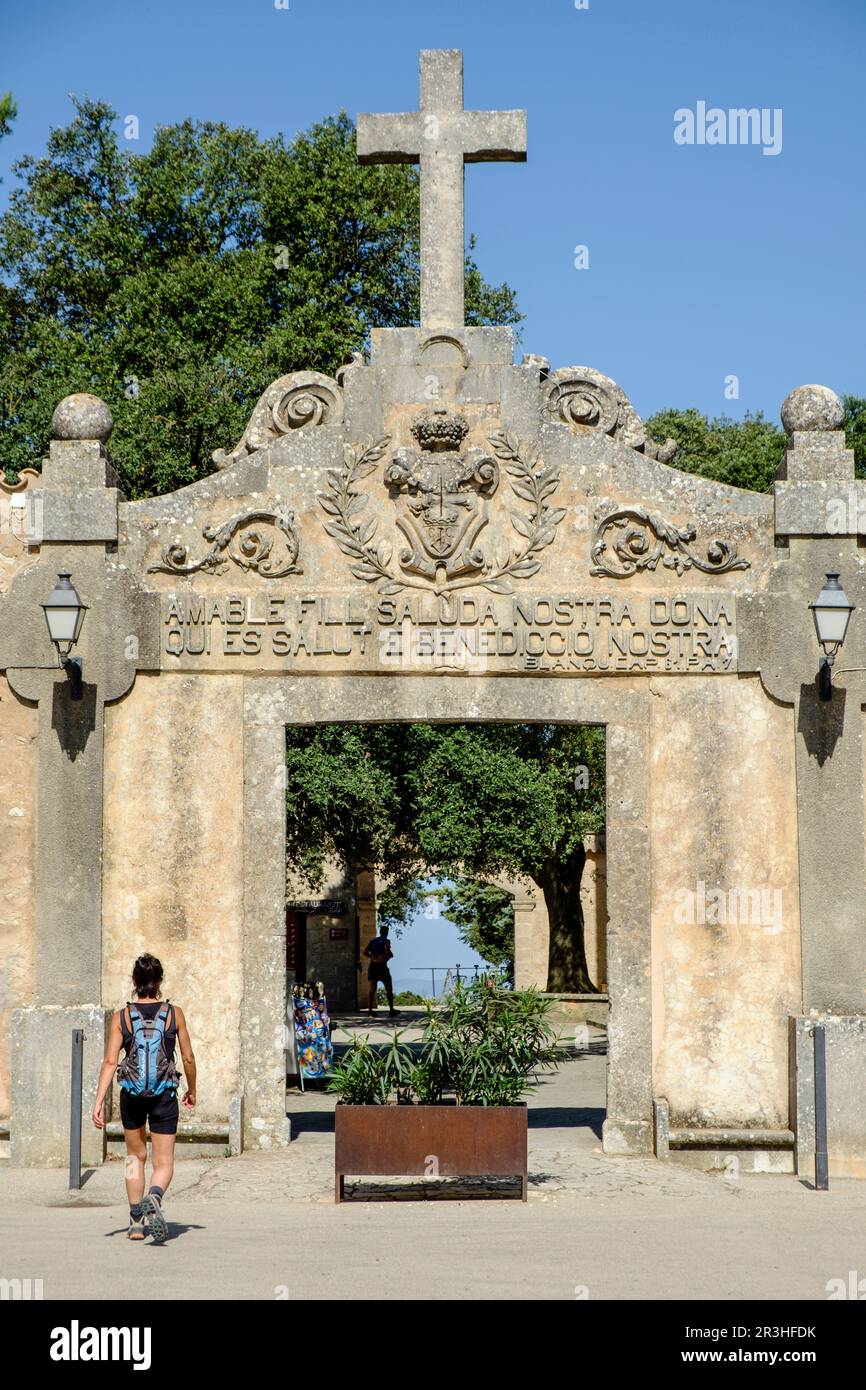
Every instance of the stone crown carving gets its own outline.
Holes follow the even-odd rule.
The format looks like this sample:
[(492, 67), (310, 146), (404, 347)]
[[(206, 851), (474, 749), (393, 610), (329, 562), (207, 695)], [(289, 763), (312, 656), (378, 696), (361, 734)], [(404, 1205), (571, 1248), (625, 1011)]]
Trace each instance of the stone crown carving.
[(546, 419), (583, 431), (605, 434), (659, 462), (670, 463), (679, 447), (672, 438), (660, 443), (650, 438), (640, 418), (623, 391), (613, 380), (592, 368), (577, 366), (559, 369), (549, 375), (545, 384), (544, 411)]
[(469, 431), (468, 422), (461, 416), (443, 409), (437, 409), (423, 414), (414, 421), (411, 430), (413, 436), (423, 450), (440, 452), (460, 450)]
[(226, 468), (238, 460), (295, 430), (323, 425), (339, 425), (343, 418), (343, 393), (339, 382), (319, 372), (297, 372), (278, 378), (260, 397), (241, 440), (229, 453), (219, 448), (211, 456), (218, 469)]

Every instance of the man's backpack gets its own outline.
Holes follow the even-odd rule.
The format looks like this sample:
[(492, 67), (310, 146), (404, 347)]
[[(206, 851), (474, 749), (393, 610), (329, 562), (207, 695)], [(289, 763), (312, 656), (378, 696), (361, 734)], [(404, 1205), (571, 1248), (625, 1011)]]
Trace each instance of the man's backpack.
[(121, 1013), (121, 1023), (124, 1040), (131, 1039), (125, 1056), (118, 1065), (117, 1078), (120, 1086), (131, 1095), (154, 1097), (178, 1085), (179, 1075), (166, 1051), (165, 1036), (169, 1017), (174, 1015), (168, 1000), (153, 1018), (145, 1018), (133, 1004), (128, 1004)]

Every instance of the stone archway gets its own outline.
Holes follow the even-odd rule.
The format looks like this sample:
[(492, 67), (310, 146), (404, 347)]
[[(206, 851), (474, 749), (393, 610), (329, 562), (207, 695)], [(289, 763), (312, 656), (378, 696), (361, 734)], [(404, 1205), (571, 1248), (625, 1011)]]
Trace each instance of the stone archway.
[[(241, 1016), (242, 1069), (248, 1141), (287, 1142), (279, 1065), (272, 1048), (273, 1019), (283, 1018), (285, 1006), (284, 946), (281, 919), (285, 856), (282, 783), (273, 771), (281, 765), (285, 725), (358, 721), (358, 711), (367, 710), (369, 719), (388, 724), (410, 717), (433, 722), (456, 722), (483, 705), (483, 678), (466, 677), (455, 683), (416, 676), (394, 679), (374, 677), (376, 703), (371, 699), (370, 678), (321, 678), (313, 683), (288, 679), (247, 680), (244, 699), (244, 809), (244, 991)], [(647, 817), (648, 788), (640, 769), (647, 769), (647, 712), (640, 699), (613, 690), (608, 697), (608, 712), (624, 722), (608, 725), (609, 747), (617, 754), (608, 773), (608, 844), (614, 845), (624, 872), (609, 872), (608, 890), (611, 997), (608, 1109), (604, 1144), (609, 1152), (650, 1152), (653, 1144), (650, 960), (651, 877)], [(599, 723), (596, 690), (555, 681), (538, 691), (532, 678), (516, 678), (505, 683), (496, 710), (500, 720)]]
[[(404, 366), (420, 335), (381, 336), (377, 369), (356, 365), (341, 388), (353, 411), (261, 441), (222, 471), (174, 497), (120, 504), (102, 441), (56, 440), (41, 482), (46, 532), (0, 605), (0, 651), (14, 697), (30, 704), (37, 833), (32, 839), (37, 983), (16, 1014), (19, 1056), (61, 1045), (56, 1030), (83, 1017), (91, 1030), (122, 986), (124, 962), (145, 939), (161, 948), (195, 984), (205, 1024), (217, 968), (238, 1001), (239, 1035), (215, 1056), (215, 1105), (224, 1113), (243, 1096), (248, 1144), (286, 1142), (279, 1043), (285, 1001), (283, 747), (287, 724), (345, 720), (526, 720), (604, 724), (608, 750), (608, 971), (611, 999), (608, 1151), (647, 1152), (653, 1145), (653, 1095), (693, 1124), (784, 1131), (788, 1120), (787, 1020), (800, 1009), (797, 742), (792, 706), (764, 694), (764, 681), (783, 694), (791, 677), (776, 669), (766, 614), (786, 605), (793, 563), (810, 579), (809, 542), (792, 540), (790, 557), (779, 560), (776, 528), (789, 524), (767, 500), (679, 474), (618, 439), (545, 416), (532, 455), (517, 435), (490, 427), (491, 410), (525, 430), (531, 423), (521, 399), (554, 400), (539, 365), (509, 366), (496, 332), (464, 330), (475, 392), (493, 403), (451, 407), (498, 450), (466, 455), (498, 489), (477, 501), (487, 529), (507, 524), (521, 491), (497, 501), (505, 487), (556, 489), (565, 505), (530, 564), (540, 577), (464, 575), (437, 601), (407, 551), (406, 585), (376, 576), (352, 552), (372, 523), (405, 538), (399, 477), (389, 492), (391, 444), (351, 445), (386, 407), (392, 434), (411, 428), (420, 407), (388, 398), (424, 393), (420, 371)], [(51, 717), (65, 697), (38, 609), (53, 570), (73, 566), (90, 609), (82, 638), (85, 674), (97, 700), (73, 758)], [(676, 920), (677, 895), (699, 882), (778, 886), (786, 905), (778, 939)], [(57, 1022), (51, 943), (71, 916), (81, 939), (62, 981), (67, 1013)], [(74, 874), (59, 869), (56, 851), (68, 824), (75, 824)], [(824, 460), (808, 433), (795, 433), (792, 458)], [(675, 480), (678, 526), (657, 514)], [(403, 561), (387, 544), (375, 554), (391, 575)], [(699, 521), (711, 572), (687, 534)], [(43, 1156), (66, 1142), (59, 1132), (39, 1140)], [(673, 559), (669, 567), (642, 564), (646, 555)], [(566, 374), (555, 374), (558, 412)], [(284, 381), (276, 406), (296, 388)], [(530, 487), (523, 458), (535, 458)]]
[[(5, 992), (12, 1019), (0, 1063), (12, 1080), (12, 1161), (62, 1162), (66, 1152), (65, 1073), (70, 1028), (88, 1030), (87, 1074), (95, 1076), (108, 1014), (142, 945), (164, 952), (188, 991), (185, 1002), (212, 1044), (209, 1125), (244, 1111), (245, 1142), (265, 1146), (289, 1141), (284, 1106), (285, 917), (284, 730), (289, 723), (508, 720), (604, 724), (607, 735), (607, 957), (611, 1012), (606, 1151), (650, 1153), (659, 1117), (659, 1149), (704, 1145), (719, 1135), (759, 1154), (803, 1145), (809, 1115), (809, 1013), (826, 1012), (830, 1067), (866, 1066), (866, 824), (863, 743), (864, 676), (852, 662), (830, 707), (815, 697), (816, 650), (808, 607), (827, 570), (839, 571), (860, 614), (866, 604), (860, 537), (866, 497), (841, 431), (842, 403), (824, 387), (800, 387), (782, 407), (790, 445), (772, 497), (744, 492), (669, 467), (674, 445), (651, 440), (621, 387), (598, 370), (526, 356), (516, 365), (511, 330), (462, 325), (462, 159), (524, 155), (522, 113), (463, 113), (457, 55), (426, 54), (423, 69), (448, 88), (442, 144), (425, 156), (421, 327), (373, 331), (369, 363), (359, 353), (334, 377), (307, 371), (282, 376), (262, 393), (240, 442), (214, 453), (215, 473), (174, 494), (129, 504), (119, 493), (107, 446), (113, 422), (105, 404), (85, 394), (62, 402), (33, 503), (25, 555), (0, 577), (0, 740), (12, 740), (26, 796), (0, 782), (0, 814), (24, 811), (15, 835), (0, 840), (5, 874), (26, 870), (15, 946), (27, 960)], [(88, 611), (78, 644), (86, 699), (73, 703), (40, 609), (59, 571), (71, 570)], [(362, 120), (362, 156), (413, 159), (420, 117)], [(838, 1164), (863, 1167), (866, 1118), (856, 1107), (832, 1141)], [(780, 905), (769, 921), (741, 919), (735, 905), (768, 894)], [(733, 911), (708, 919), (707, 894)], [(98, 1161), (101, 1142), (89, 1133), (86, 1157)]]

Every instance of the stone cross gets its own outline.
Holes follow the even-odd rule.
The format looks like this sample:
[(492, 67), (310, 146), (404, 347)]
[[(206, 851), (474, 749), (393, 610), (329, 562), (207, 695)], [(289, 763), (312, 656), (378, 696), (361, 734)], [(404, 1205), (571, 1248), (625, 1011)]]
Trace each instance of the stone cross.
[(360, 163), (420, 163), (421, 173), (421, 325), (434, 331), (464, 327), (464, 164), (470, 162), (526, 160), (526, 111), (465, 111), (463, 105), (463, 56), (460, 50), (423, 50), (420, 56), (420, 112), (388, 115), (358, 115), (357, 152)]

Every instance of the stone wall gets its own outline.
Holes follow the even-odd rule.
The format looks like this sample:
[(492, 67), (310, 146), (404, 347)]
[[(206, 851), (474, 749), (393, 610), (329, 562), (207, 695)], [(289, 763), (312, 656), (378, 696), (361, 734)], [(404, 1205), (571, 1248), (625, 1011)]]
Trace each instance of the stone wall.
[[(308, 976), (311, 980), (324, 982), (329, 1008), (331, 1012), (354, 1011), (356, 1006), (358, 973), (356, 966), (354, 912), (346, 917), (311, 916), (307, 920), (307, 948)], [(339, 931), (348, 930), (348, 939), (332, 940), (331, 930)]]
[(288, 865), (287, 878), (287, 900), (302, 901), (306, 899), (337, 900), (346, 908), (342, 914), (306, 913), (306, 976), (307, 981), (324, 983), (330, 1011), (354, 1011), (357, 1001), (358, 978), (356, 940), (356, 893), (352, 875), (346, 873), (334, 864), (326, 864), (323, 882), (313, 890)]
[[(532, 987), (545, 990), (547, 986), (549, 942), (549, 920), (542, 890), (532, 879), (522, 882), (500, 879), (498, 883), (513, 895), (515, 915), (515, 983), (518, 988)], [(584, 916), (584, 936), (589, 976), (600, 992), (607, 990), (607, 877), (605, 841), (603, 836), (589, 835), (586, 839), (586, 861), (581, 881), (580, 897)]]
[(11, 1010), (29, 1002), (34, 986), (33, 801), (33, 787), (37, 712), (16, 698), (4, 677), (0, 674), (0, 1116), (8, 1116), (10, 1108), (10, 1038)]
[[(7, 1117), (10, 1110), (10, 1036), (11, 1010), (29, 1002), (34, 990), (34, 935), (33, 836), (36, 711), (16, 697), (0, 673), (0, 1116)], [(18, 484), (7, 485), (0, 469), (0, 594), (7, 592), (17, 575), (38, 562), (38, 548), (25, 542), (32, 523), (27, 486), (39, 477), (35, 470), (25, 469)]]

